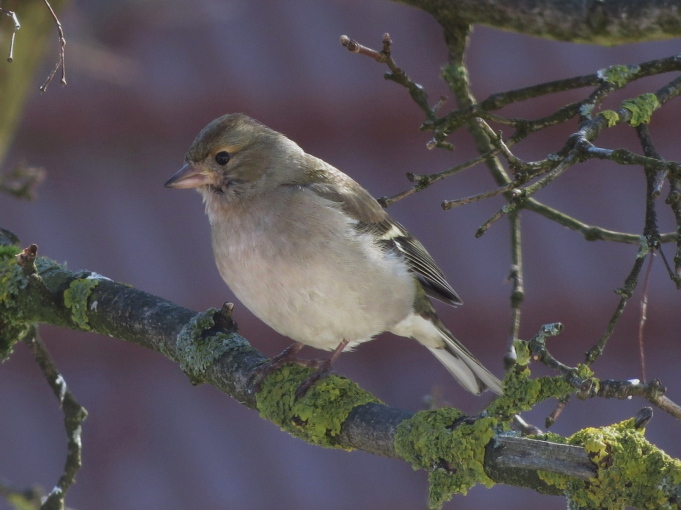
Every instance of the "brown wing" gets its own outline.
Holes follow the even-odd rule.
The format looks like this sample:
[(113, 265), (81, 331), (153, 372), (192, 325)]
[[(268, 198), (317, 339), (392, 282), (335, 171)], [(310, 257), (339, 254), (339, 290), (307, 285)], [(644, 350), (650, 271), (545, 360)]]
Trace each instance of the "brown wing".
[(403, 227), (392, 219), (379, 204), (362, 186), (345, 174), (319, 159), (309, 156), (309, 168), (306, 172), (306, 182), (301, 185), (328, 200), (340, 205), (344, 212), (357, 221), (356, 227), (359, 231), (371, 233), (383, 249), (398, 253), (403, 256), (409, 267), (415, 274), (428, 296), (452, 305), (462, 304), (461, 300), (449, 283), (443, 273), (421, 243), (417, 240)]

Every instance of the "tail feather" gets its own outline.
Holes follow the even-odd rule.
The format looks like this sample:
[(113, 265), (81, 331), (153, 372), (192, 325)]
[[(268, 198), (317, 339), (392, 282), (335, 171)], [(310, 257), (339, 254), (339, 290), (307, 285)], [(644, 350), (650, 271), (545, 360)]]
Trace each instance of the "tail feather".
[(475, 394), (479, 394), (487, 389), (499, 395), (502, 394), (501, 382), (474, 357), (450, 332), (445, 329), (437, 328), (445, 343), (443, 348), (427, 347), (447, 369), (458, 382), (466, 389)]

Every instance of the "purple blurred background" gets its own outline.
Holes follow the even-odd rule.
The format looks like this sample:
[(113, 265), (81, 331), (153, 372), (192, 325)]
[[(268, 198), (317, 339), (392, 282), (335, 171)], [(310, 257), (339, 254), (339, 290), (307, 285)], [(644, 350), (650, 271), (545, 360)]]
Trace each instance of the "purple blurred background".
[[(61, 18), (67, 37), (68, 87), (55, 84), (42, 96), (37, 89), (56, 57), (56, 40), (30, 94), (26, 113), (4, 167), (23, 161), (47, 168), (48, 176), (32, 204), (0, 195), (1, 225), (15, 232), (25, 245), (37, 242), (41, 253), (77, 269), (89, 269), (199, 311), (234, 299), (214, 268), (207, 223), (198, 194), (164, 189), (162, 184), (182, 165), (184, 154), (196, 134), (210, 119), (239, 110), (290, 136), (306, 150), (352, 175), (378, 197), (408, 188), (405, 172), (434, 173), (475, 156), (470, 137), (463, 131), (451, 137), (457, 151), (426, 150), (429, 134), (417, 131), (423, 117), (404, 89), (382, 78), (385, 67), (341, 48), (338, 38), (342, 33), (377, 48), (385, 31), (392, 35), (394, 59), (435, 98), (448, 91), (437, 75), (447, 56), (441, 30), (429, 14), (384, 0), (346, 1), (155, 2), (74, 2)], [(413, 471), (406, 463), (362, 453), (320, 449), (293, 438), (210, 386), (193, 387), (177, 366), (157, 354), (115, 339), (44, 326), (40, 329), (71, 390), (90, 413), (84, 425), (84, 466), (66, 502), (75, 509), (324, 509), (426, 508), (426, 473)], [(439, 202), (489, 190), (495, 185), (483, 166), (454, 176), (392, 207), (389, 212), (423, 241), (466, 303), (461, 309), (441, 309), (444, 320), (488, 367), (501, 376), (509, 316), (509, 247), (507, 221), (499, 221), (480, 240), (473, 237), (476, 228), (503, 204), (500, 197), (444, 213)], [(577, 364), (602, 333), (619, 299), (615, 293), (632, 267), (637, 247), (592, 242), (530, 213), (524, 214), (526, 300), (521, 333), (527, 339), (545, 322), (563, 321), (565, 332), (551, 343), (552, 352), (567, 364)], [(474, 91), (480, 101), (491, 93), (592, 72), (612, 64), (634, 64), (678, 52), (675, 42), (641, 44), (611, 49), (546, 41), (478, 27), (472, 37), (468, 59)], [(18, 345), (12, 358), (0, 367), (0, 476), (22, 487), (37, 483), (50, 490), (62, 469), (65, 453), (64, 429), (56, 401), (24, 346)], [(465, 394), (431, 355), (413, 341), (386, 336), (341, 357), (337, 369), (391, 405), (415, 412), (424, 407), (424, 397), (435, 391), (442, 400), (476, 413), (489, 399)], [(643, 227), (644, 179), (642, 169), (599, 162), (575, 167), (536, 197), (589, 223), (636, 233)], [(652, 271), (646, 339), (647, 375), (664, 381), (673, 400), (681, 400), (678, 371), (679, 297), (657, 256)], [(625, 379), (639, 376), (638, 346), (639, 288), (596, 369), (598, 377)], [(571, 402), (553, 430), (568, 435), (586, 425), (601, 426), (628, 418), (645, 404), (644, 400)], [(496, 487), (458, 496), (444, 508), (565, 508), (565, 500), (508, 487)], [(678, 100), (656, 114), (650, 129), (664, 158), (679, 160)], [(289, 345), (237, 303), (235, 314), (243, 335), (269, 356)], [(575, 123), (537, 135), (515, 150), (520, 157), (538, 160), (561, 146)], [(681, 455), (677, 422), (657, 410), (647, 436), (673, 456)], [(588, 93), (580, 91), (509, 107), (508, 114), (536, 118)], [(602, 135), (599, 145), (637, 149), (632, 129), (616, 128)], [(655, 89), (672, 78), (667, 76), (640, 82), (606, 104), (611, 108), (627, 97)], [(673, 230), (672, 216), (662, 200), (659, 204), (662, 231)], [(554, 406), (548, 402), (527, 417), (540, 425)], [(20, 60), (23, 42), (19, 32), (15, 57)], [(305, 356), (322, 354), (306, 348)]]

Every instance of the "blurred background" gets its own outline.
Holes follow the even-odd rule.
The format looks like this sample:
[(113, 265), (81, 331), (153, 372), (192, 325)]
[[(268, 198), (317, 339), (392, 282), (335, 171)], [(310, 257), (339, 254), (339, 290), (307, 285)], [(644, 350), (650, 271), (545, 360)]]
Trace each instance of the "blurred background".
[[(306, 150), (345, 171), (379, 197), (407, 189), (406, 172), (437, 173), (476, 156), (470, 136), (462, 131), (452, 136), (456, 151), (426, 150), (429, 134), (417, 130), (424, 117), (401, 86), (383, 80), (384, 66), (345, 50), (338, 42), (342, 33), (376, 49), (386, 31), (393, 37), (393, 57), (435, 100), (448, 91), (438, 76), (447, 53), (440, 26), (425, 12), (384, 0), (345, 1), (100, 1), (72, 2), (60, 16), (67, 40), (67, 87), (54, 82), (44, 95), (37, 91), (58, 55), (56, 30), (44, 64), (34, 79), (25, 113), (4, 167), (24, 162), (47, 169), (47, 178), (32, 203), (0, 195), (0, 225), (17, 233), (23, 244), (38, 243), (41, 253), (75, 269), (88, 269), (199, 311), (235, 299), (218, 275), (211, 253), (208, 223), (197, 193), (163, 189), (163, 183), (182, 165), (185, 152), (201, 127), (226, 112), (244, 112), (294, 139)], [(426, 508), (427, 476), (404, 463), (359, 452), (324, 450), (294, 438), (210, 386), (193, 387), (177, 366), (159, 355), (116, 339), (44, 326), (40, 331), (72, 391), (90, 413), (83, 430), (83, 465), (66, 503), (76, 509), (323, 509)], [(458, 309), (439, 308), (447, 325), (492, 371), (501, 376), (509, 321), (509, 246), (507, 221), (499, 221), (479, 240), (472, 234), (504, 202), (497, 198), (444, 212), (439, 203), (492, 189), (495, 185), (483, 166), (451, 177), (391, 207), (390, 212), (426, 245), (466, 304)], [(521, 333), (527, 339), (544, 323), (562, 321), (566, 330), (549, 345), (554, 356), (574, 366), (602, 334), (620, 298), (612, 290), (622, 285), (634, 262), (636, 247), (593, 242), (530, 213), (523, 213), (526, 298)], [(593, 72), (613, 64), (635, 64), (679, 52), (677, 41), (606, 48), (546, 41), (478, 26), (472, 37), (468, 58), (473, 89), (479, 101), (496, 92)], [(19, 486), (53, 487), (63, 467), (66, 445), (61, 414), (55, 399), (25, 347), (21, 344), (0, 370), (0, 476)], [(428, 352), (413, 341), (386, 335), (340, 358), (336, 369), (393, 406), (417, 412), (429, 395), (475, 414), (490, 399), (466, 394)], [(599, 162), (573, 168), (536, 197), (586, 222), (638, 234), (643, 227), (644, 179), (642, 169)], [(657, 256), (652, 269), (645, 346), (648, 378), (661, 378), (673, 400), (681, 401), (678, 347), (681, 328), (680, 299)], [(638, 288), (595, 371), (598, 377), (622, 379), (640, 377), (637, 337), (641, 292)], [(642, 400), (571, 402), (552, 430), (568, 435), (585, 426), (601, 426), (628, 418), (647, 403)], [(496, 487), (458, 496), (444, 508), (565, 508), (565, 500), (510, 487)], [(651, 129), (659, 151), (666, 159), (679, 159), (677, 99), (655, 114)], [(237, 303), (235, 313), (242, 334), (269, 356), (289, 345)], [(532, 161), (560, 148), (577, 126), (573, 123), (536, 135), (515, 149), (516, 155)], [(677, 458), (681, 453), (678, 423), (658, 409), (648, 428), (648, 438)], [(589, 93), (583, 90), (511, 106), (502, 113), (534, 119)], [(632, 129), (616, 128), (603, 134), (598, 145), (638, 149)], [(655, 90), (673, 78), (666, 76), (639, 82), (605, 104), (615, 108), (623, 98)], [(659, 204), (662, 231), (674, 230), (664, 188)], [(540, 426), (555, 403), (546, 403), (526, 417)], [(15, 62), (31, 45), (18, 32)], [(2, 19), (4, 56), (10, 19)], [(307, 349), (302, 354), (313, 357), (326, 354)]]

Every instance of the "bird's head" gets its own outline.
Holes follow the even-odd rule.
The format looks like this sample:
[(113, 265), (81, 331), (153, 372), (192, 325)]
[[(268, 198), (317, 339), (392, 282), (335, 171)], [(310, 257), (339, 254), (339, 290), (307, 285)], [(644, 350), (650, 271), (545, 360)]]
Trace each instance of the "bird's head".
[(165, 183), (165, 187), (185, 189), (194, 188), (203, 194), (205, 199), (208, 195), (219, 195), (228, 200), (245, 198), (254, 193), (258, 193), (272, 186), (276, 186), (286, 178), (285, 169), (292, 168), (286, 160), (303, 152), (299, 147), (283, 135), (240, 113), (223, 115), (212, 121), (199, 133), (185, 156), (185, 165)]

